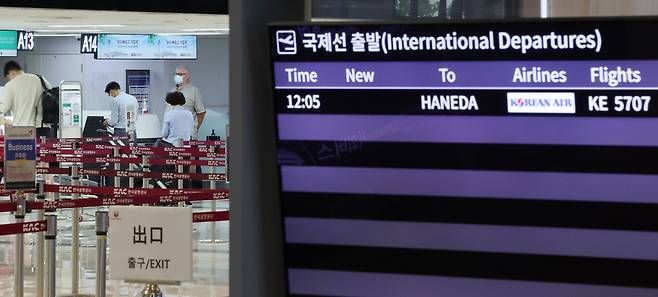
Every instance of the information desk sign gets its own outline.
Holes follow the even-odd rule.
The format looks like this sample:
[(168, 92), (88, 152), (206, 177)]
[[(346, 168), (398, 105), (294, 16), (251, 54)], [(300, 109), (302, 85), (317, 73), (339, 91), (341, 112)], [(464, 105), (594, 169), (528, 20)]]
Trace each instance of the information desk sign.
[(118, 206), (110, 208), (109, 240), (110, 244), (109, 268), (111, 279), (120, 279), (133, 282), (156, 283), (175, 283), (192, 280), (192, 208), (143, 207), (139, 206)]
[(5, 185), (7, 190), (13, 190), (34, 189), (35, 185), (36, 159), (36, 152), (35, 127), (18, 127), (6, 126), (4, 153), (4, 171)]

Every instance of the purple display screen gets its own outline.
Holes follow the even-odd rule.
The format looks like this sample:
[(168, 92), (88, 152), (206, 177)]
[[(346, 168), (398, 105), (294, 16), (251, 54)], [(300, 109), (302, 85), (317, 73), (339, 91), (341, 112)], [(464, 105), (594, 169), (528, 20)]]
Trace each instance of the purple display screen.
[(658, 44), (645, 41), (658, 27), (657, 19), (592, 19), (576, 20), (485, 23), (310, 25), (274, 25), (270, 27), (274, 108), (276, 117), (286, 277), (289, 296), (444, 296), (448, 297), (607, 296), (658, 296), (658, 135)]

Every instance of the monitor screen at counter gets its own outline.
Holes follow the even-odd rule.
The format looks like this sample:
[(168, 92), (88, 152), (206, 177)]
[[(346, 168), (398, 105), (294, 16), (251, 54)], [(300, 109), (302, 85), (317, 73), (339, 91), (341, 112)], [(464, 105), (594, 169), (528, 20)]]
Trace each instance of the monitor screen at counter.
[(658, 265), (658, 147), (658, 44), (648, 41), (658, 27), (655, 19), (600, 19), (596, 20), (526, 21), (498, 23), (272, 25), (270, 34), (277, 135), (287, 288), (290, 296), (435, 296), (454, 297), (655, 296), (658, 292), (653, 271)]

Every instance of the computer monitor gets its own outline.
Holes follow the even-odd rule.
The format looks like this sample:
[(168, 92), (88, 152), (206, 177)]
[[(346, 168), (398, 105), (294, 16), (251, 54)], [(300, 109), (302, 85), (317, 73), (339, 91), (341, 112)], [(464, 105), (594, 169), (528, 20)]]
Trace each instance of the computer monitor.
[(103, 116), (93, 116), (91, 115), (86, 117), (86, 119), (83, 131), (83, 137), (95, 137), (108, 136), (99, 131), (106, 130), (106, 128), (103, 124), (104, 118)]

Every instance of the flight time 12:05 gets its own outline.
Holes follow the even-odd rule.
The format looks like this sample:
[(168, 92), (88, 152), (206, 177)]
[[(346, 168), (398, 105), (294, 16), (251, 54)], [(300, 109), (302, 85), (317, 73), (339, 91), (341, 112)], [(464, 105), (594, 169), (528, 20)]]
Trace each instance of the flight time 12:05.
[(290, 95), (290, 94), (286, 96), (287, 100), (287, 104), (286, 109), (311, 109), (316, 110), (320, 108), (321, 104), (320, 99), (320, 95), (314, 94), (308, 94), (304, 95), (294, 94)]

